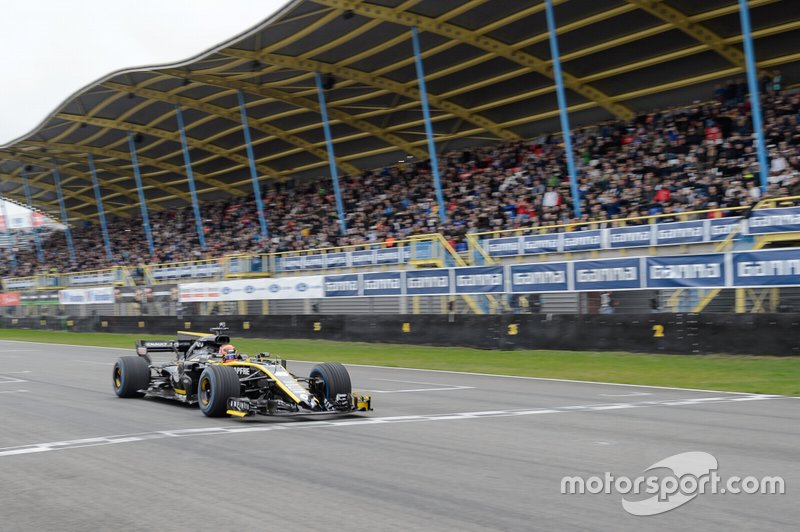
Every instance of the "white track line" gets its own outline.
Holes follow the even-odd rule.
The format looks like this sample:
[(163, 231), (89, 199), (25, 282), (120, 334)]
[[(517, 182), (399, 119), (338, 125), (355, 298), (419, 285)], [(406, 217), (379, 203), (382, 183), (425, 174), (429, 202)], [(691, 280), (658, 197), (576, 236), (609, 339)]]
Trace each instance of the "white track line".
[[(667, 390), (703, 392), (708, 393), (721, 393), (747, 396), (758, 395), (746, 392), (725, 391), (705, 389), (672, 387), (664, 386), (606, 382), (596, 381), (536, 377), (457, 371), (399, 367), (359, 364), (345, 364), (346, 366), (395, 370), (464, 375), (503, 378), (520, 379), (549, 382), (562, 382), (597, 385), (641, 388)], [(77, 347), (132, 352), (134, 348), (117, 348), (94, 346), (83, 346), (76, 344), (67, 344), (10, 340), (0, 340), (0, 345), (4, 342), (8, 342), (56, 346)], [(289, 360), (294, 363), (320, 364), (320, 361)], [(799, 397), (782, 396), (794, 399), (800, 399)], [(771, 395), (761, 394), (770, 397), (776, 397)]]
[(450, 386), (448, 387), (424, 388), (416, 388), (393, 390), (384, 390), (366, 389), (371, 393), (385, 394), (388, 393), (412, 393), (417, 392), (440, 391), (450, 391), (459, 390), (474, 389), (474, 387), (460, 386)]
[(368, 379), (373, 380), (385, 382), (391, 382), (407, 384), (415, 384), (433, 386), (449, 386), (451, 385), (441, 383), (427, 382), (416, 381), (400, 380), (395, 379), (373, 378)]
[(643, 396), (647, 396), (652, 395), (651, 393), (637, 392), (630, 392), (632, 393), (614, 394), (598, 394), (599, 396), (606, 397), (626, 397)]
[(26, 341), (12, 340), (2, 339), (0, 341), (0, 345), (5, 342), (28, 344), (32, 344), (53, 346), (72, 347), (76, 347), (94, 349), (112, 350), (132, 352), (135, 348), (133, 346), (129, 348), (120, 348), (97, 346), (87, 346), (79, 344), (70, 344), (56, 343), (44, 342)]
[(290, 423), (260, 425), (232, 423), (228, 426), (157, 431), (134, 434), (113, 435), (73, 440), (49, 442), (20, 446), (0, 448), (0, 457), (39, 453), (87, 447), (103, 446), (160, 439), (213, 435), (325, 428), (351, 427), (421, 422), (437, 422), (457, 420), (542, 415), (557, 413), (584, 412), (668, 406), (688, 406), (712, 403), (723, 403), (735, 401), (751, 401), (781, 398), (783, 396), (752, 395), (745, 397), (735, 397), (723, 396), (706, 398), (663, 401), (647, 401), (631, 403), (578, 405), (559, 407), (515, 410), (499, 410), (491, 411), (381, 417), (370, 417), (337, 421), (301, 421)]

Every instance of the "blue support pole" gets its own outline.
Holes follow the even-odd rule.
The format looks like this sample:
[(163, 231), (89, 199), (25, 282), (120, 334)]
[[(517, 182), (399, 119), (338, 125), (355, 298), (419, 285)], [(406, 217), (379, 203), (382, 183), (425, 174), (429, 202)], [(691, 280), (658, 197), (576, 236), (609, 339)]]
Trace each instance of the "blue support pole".
[(191, 162), (189, 149), (180, 105), (176, 104), (175, 109), (182, 146), (184, 160), (187, 178), (191, 196), (194, 213), (196, 228), (201, 249), (205, 251), (206, 247), (206, 243), (203, 228), (202, 219), (199, 206)]
[(107, 259), (110, 263), (113, 259), (110, 241), (99, 184), (92, 153), (86, 155), (87, 156), (97, 208), (98, 214)]
[(572, 197), (574, 214), (577, 219), (581, 217), (581, 205), (577, 182), (577, 173), (575, 165), (566, 99), (564, 89), (556, 31), (556, 27), (552, 4), (552, 0), (545, 0), (546, 14), (553, 67), (560, 118), (565, 149)]
[(52, 162), (53, 173), (62, 221), (65, 226), (65, 233), (70, 261), (74, 264), (76, 261), (76, 257), (70, 227), (65, 206), (65, 202), (61, 185), (60, 173), (56, 162), (54, 159)]
[(420, 92), (420, 96), (422, 107), (430, 161), (431, 170), (433, 176), (438, 206), (440, 222), (445, 224), (446, 218), (446, 212), (441, 185), (438, 163), (432, 126), (428, 101), (419, 41), (418, 31), (416, 27), (412, 26), (411, 30), (412, 38), (412, 43), (415, 56), (416, 70)]
[(740, 16), (745, 59), (749, 91), (750, 95), (753, 126), (755, 134), (755, 144), (759, 166), (760, 183), (763, 194), (767, 191), (769, 169), (764, 138), (760, 99), (758, 87), (757, 72), (754, 49), (752, 41), (749, 11), (747, 0), (739, 0), (740, 8)]
[[(24, 191), (26, 198), (27, 207), (33, 212), (32, 198), (29, 180), (29, 176), (24, 166), (22, 172), (24, 183)], [(39, 231), (37, 227), (33, 227), (35, 247), (36, 251), (37, 259), (40, 263), (44, 263), (44, 256)]]
[(14, 249), (15, 243), (12, 231), (11, 232), (10, 222), (7, 213), (6, 201), (4, 199), (0, 199), (0, 203), (2, 206), (2, 215), (4, 223), (3, 234), (6, 236), (9, 261), (12, 271), (15, 270), (17, 265), (16, 256)]
[(340, 225), (340, 234), (345, 235), (347, 231), (342, 198), (339, 184), (338, 173), (336, 165), (334, 150), (327, 111), (326, 100), (322, 83), (321, 75), (317, 72), (315, 76), (321, 115), (328, 156), (329, 164), (334, 191), (337, 211)]
[(148, 249), (151, 256), (155, 254), (154, 242), (153, 241), (146, 200), (144, 193), (135, 145), (134, 134), (131, 132), (128, 133), (128, 142), (137, 190), (145, 233), (148, 245)]
[(268, 239), (268, 230), (264, 212), (263, 200), (261, 196), (259, 181), (252, 144), (244, 96), (243, 91), (238, 91), (238, 99), (243, 130), (252, 182), (259, 219), (261, 235), (262, 240)]

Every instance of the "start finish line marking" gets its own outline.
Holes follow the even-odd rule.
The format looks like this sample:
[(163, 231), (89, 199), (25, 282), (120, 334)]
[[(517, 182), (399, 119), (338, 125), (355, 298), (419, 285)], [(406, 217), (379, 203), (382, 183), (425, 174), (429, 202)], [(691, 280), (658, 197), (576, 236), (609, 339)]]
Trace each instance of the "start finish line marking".
[(102, 446), (162, 439), (244, 433), (361, 426), (403, 423), (430, 422), (553, 414), (562, 413), (612, 410), (668, 406), (685, 406), (748, 401), (755, 401), (785, 398), (779, 395), (751, 395), (747, 396), (728, 396), (610, 404), (597, 404), (531, 409), (486, 411), (422, 415), (379, 417), (352, 419), (337, 421), (299, 421), (295, 423), (288, 423), (264, 425), (242, 425), (157, 431), (134, 434), (115, 435), (73, 440), (48, 442), (21, 446), (0, 448), (0, 458), (4, 457), (90, 447)]
[(435, 391), (448, 391), (474, 389), (474, 387), (466, 386), (442, 384), (436, 383), (413, 381), (376, 378), (372, 378), (371, 380), (408, 384), (412, 384), (425, 386), (429, 387), (422, 387), (391, 390), (369, 389), (369, 393), (409, 393)]

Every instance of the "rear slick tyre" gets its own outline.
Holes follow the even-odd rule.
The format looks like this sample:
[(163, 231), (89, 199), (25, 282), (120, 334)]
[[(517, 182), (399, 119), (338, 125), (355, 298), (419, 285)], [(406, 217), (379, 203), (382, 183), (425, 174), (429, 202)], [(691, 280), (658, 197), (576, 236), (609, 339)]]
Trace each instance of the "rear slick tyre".
[(150, 380), (150, 369), (147, 361), (138, 356), (126, 356), (118, 359), (113, 368), (113, 386), (117, 397), (126, 398), (142, 397), (145, 394), (140, 390), (147, 390)]

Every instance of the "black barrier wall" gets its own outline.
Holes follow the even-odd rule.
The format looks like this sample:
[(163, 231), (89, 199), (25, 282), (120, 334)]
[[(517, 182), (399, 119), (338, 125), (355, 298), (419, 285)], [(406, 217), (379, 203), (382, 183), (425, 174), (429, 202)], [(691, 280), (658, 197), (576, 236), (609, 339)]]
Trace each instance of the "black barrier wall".
[(665, 314), (642, 315), (498, 315), (480, 316), (458, 315), (327, 315), (221, 316), (200, 316), (181, 319), (166, 317), (10, 318), (0, 318), (1, 327), (70, 331), (172, 335), (178, 330), (207, 331), (224, 319), (235, 337), (318, 339), (470, 347), (485, 349), (535, 349), (621, 351), (656, 353), (699, 354), (719, 353), (765, 355), (800, 355), (800, 338), (797, 334), (800, 314)]

